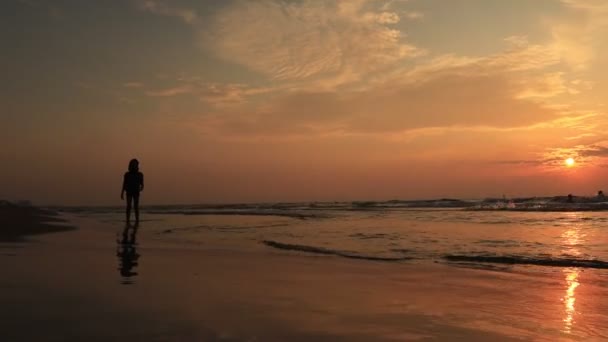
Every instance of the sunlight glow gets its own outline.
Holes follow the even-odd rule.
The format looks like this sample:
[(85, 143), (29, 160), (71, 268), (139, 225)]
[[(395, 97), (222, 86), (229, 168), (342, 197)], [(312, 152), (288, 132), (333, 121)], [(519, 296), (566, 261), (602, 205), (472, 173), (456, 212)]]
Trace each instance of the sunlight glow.
[(570, 167), (574, 166), (575, 162), (576, 161), (572, 158), (567, 158), (565, 161), (566, 166)]

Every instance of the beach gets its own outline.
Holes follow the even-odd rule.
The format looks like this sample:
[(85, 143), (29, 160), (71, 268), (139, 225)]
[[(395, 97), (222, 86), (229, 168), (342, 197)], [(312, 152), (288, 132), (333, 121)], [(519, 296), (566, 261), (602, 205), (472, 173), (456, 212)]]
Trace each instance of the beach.
[(0, 225), (3, 229), (0, 229), (0, 242), (15, 241), (20, 241), (25, 236), (72, 230), (74, 227), (63, 224), (64, 220), (58, 218), (58, 214), (51, 210), (46, 210), (26, 205), (17, 205), (0, 201)]
[[(2, 268), (0, 327), (4, 341), (123, 341), (397, 341), (402, 340), (437, 341), (501, 341), (522, 340), (551, 341), (602, 340), (608, 337), (608, 303), (602, 300), (608, 293), (604, 279), (608, 272), (602, 268), (474, 263), (463, 264), (421, 259), (385, 260), (327, 253), (275, 248), (245, 232), (271, 230), (266, 236), (285, 243), (296, 241), (276, 236), (290, 228), (297, 234), (297, 224), (326, 225), (327, 219), (306, 219), (267, 215), (195, 215), (148, 213), (134, 234), (131, 226), (124, 241), (124, 224), (118, 211), (95, 213), (70, 211), (58, 216), (79, 229), (27, 237), (24, 241), (0, 243), (0, 264)], [(442, 231), (442, 223), (425, 221), (424, 229)], [(334, 221), (348, 222), (354, 218), (341, 216)], [(355, 251), (353, 245), (344, 245), (343, 250)], [(333, 246), (326, 243), (324, 249), (334, 251)], [(297, 239), (313, 244), (303, 236)]]
[(366, 341), (608, 341), (608, 0), (351, 0), (139, 0), (93, 1), (5, 0), (0, 2), (1, 43), (0, 145), (0, 342), (53, 341), (187, 341)]

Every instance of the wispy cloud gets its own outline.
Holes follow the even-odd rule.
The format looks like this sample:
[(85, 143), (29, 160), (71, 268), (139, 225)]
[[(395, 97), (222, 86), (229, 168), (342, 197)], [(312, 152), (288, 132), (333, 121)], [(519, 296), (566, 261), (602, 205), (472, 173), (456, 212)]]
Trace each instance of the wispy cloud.
[(357, 80), (372, 71), (381, 69), (396, 62), (422, 54), (423, 50), (405, 42), (405, 36), (398, 30), (390, 26), (399, 21), (400, 17), (396, 12), (384, 11), (371, 1), (327, 1), (323, 2), (309, 1), (286, 3), (288, 2), (266, 0), (253, 2), (239, 1), (221, 11), (210, 24), (208, 30), (202, 34), (204, 46), (220, 57), (259, 72), (276, 80), (289, 81), (320, 77), (347, 80)]
[(360, 92), (299, 92), (287, 93), (267, 99), (262, 106), (250, 108), (245, 112), (228, 112), (222, 119), (213, 119), (219, 133), (228, 128), (234, 134), (246, 135), (277, 136), (302, 132), (324, 134), (339, 132), (343, 134), (372, 134), (390, 138), (398, 136), (411, 138), (420, 134), (427, 134), (431, 128), (434, 134), (452, 131), (469, 132), (498, 132), (515, 129), (540, 128), (539, 124), (555, 120), (559, 115), (559, 111), (544, 107), (532, 101), (518, 99), (510, 95), (509, 84), (500, 77), (479, 76), (461, 77), (446, 75), (421, 84), (392, 83)]
[(553, 39), (553, 48), (558, 51), (569, 64), (580, 70), (588, 69), (593, 61), (597, 58), (598, 51), (596, 51), (597, 43), (603, 41), (608, 33), (608, 2), (601, 0), (559, 0), (563, 5), (575, 13), (567, 17), (558, 18), (549, 21), (550, 29)]
[(401, 12), (402, 16), (410, 20), (419, 20), (424, 18), (424, 13), (415, 11), (405, 11)]
[(536, 166), (547, 169), (563, 169), (566, 159), (573, 158), (578, 166), (604, 166), (608, 160), (608, 146), (606, 141), (601, 142), (585, 145), (576, 145), (568, 147), (557, 147), (549, 148), (539, 154), (537, 158), (533, 159), (511, 160), (503, 160), (494, 162), (500, 164), (515, 164)]
[(536, 98), (541, 99), (550, 98), (564, 93), (575, 94), (579, 92), (576, 83), (568, 82), (564, 79), (564, 72), (550, 72), (532, 78), (522, 79), (518, 82), (520, 82), (521, 91), (516, 96), (520, 98)]
[(594, 158), (594, 154), (601, 153), (601, 150), (597, 150), (595, 146), (576, 145), (571, 147), (564, 147), (550, 148), (543, 154), (542, 165), (549, 167), (563, 167), (565, 159), (571, 158), (575, 159), (578, 165), (587, 165), (591, 163)]
[(594, 14), (604, 14), (608, 15), (608, 3), (603, 0), (559, 0), (564, 4), (573, 8), (585, 10), (594, 12)]
[(123, 87), (128, 88), (141, 88), (145, 85), (143, 83), (139, 82), (125, 82), (127, 83), (123, 83)]
[(144, 93), (147, 95), (153, 97), (169, 97), (178, 95), (183, 94), (189, 94), (193, 92), (194, 88), (189, 85), (178, 85), (180, 86), (173, 87), (154, 90), (149, 90)]
[[(220, 59), (241, 65), (260, 74), (272, 87), (256, 87), (243, 83), (216, 83), (197, 80), (183, 80), (165, 88), (146, 89), (145, 93), (152, 97), (192, 96), (215, 106), (247, 103), (250, 97), (264, 94), (264, 101), (245, 108), (230, 108), (207, 123), (218, 131), (244, 135), (279, 136), (299, 132), (305, 134), (373, 134), (410, 139), (427, 134), (444, 134), (456, 132), (503, 132), (510, 130), (547, 130), (570, 129), (561, 138), (565, 141), (579, 141), (599, 136), (589, 125), (590, 118), (583, 122), (562, 120), (581, 116), (569, 113), (570, 107), (555, 99), (565, 96), (573, 96), (588, 90), (591, 84), (576, 72), (592, 55), (588, 47), (576, 50), (575, 32), (592, 35), (595, 30), (576, 31), (579, 21), (560, 23), (547, 28), (550, 37), (545, 41), (531, 40), (526, 36), (503, 37), (505, 50), (487, 55), (437, 55), (408, 41), (403, 20), (423, 19), (426, 13), (406, 10), (407, 1), (311, 1), (289, 2), (276, 0), (246, 1), (235, 0), (217, 11), (209, 20), (199, 21), (195, 11), (151, 0), (143, 9), (156, 14), (179, 17), (196, 31), (202, 48)], [(573, 11), (593, 12), (593, 19), (604, 14), (603, 2), (563, 0), (564, 6)]]
[[(144, 94), (150, 97), (172, 97), (180, 95), (188, 95), (196, 98), (205, 103), (217, 106), (224, 106), (234, 104), (240, 104), (246, 102), (249, 97), (261, 94), (272, 92), (275, 88), (259, 87), (252, 87), (244, 84), (234, 83), (215, 83), (203, 81), (197, 77), (186, 77), (182, 76), (175, 80), (173, 85), (168, 87), (151, 89), (145, 89)], [(140, 88), (144, 86), (137, 86)]]
[(198, 19), (198, 15), (196, 11), (192, 9), (187, 8), (177, 7), (173, 4), (160, 0), (137, 0), (137, 4), (140, 9), (146, 11), (156, 14), (178, 18), (188, 24), (192, 24)]

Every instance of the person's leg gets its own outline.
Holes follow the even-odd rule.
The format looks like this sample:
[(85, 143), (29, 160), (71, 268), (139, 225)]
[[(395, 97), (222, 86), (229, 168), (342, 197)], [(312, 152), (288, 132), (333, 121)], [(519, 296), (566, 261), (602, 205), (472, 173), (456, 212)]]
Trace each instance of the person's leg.
[(139, 193), (137, 193), (133, 195), (134, 206), (136, 223), (140, 222), (139, 221)]
[(132, 229), (129, 241), (132, 244), (136, 244), (136, 239), (138, 227), (138, 223), (137, 223), (135, 224), (134, 224)]
[(133, 199), (133, 195), (128, 193), (127, 194), (126, 214), (126, 222), (129, 222), (130, 220), (130, 215), (132, 204)]
[(128, 239), (128, 234), (130, 226), (130, 224), (128, 223), (126, 223), (122, 233), (122, 238), (121, 243), (123, 244), (127, 244), (129, 240)]

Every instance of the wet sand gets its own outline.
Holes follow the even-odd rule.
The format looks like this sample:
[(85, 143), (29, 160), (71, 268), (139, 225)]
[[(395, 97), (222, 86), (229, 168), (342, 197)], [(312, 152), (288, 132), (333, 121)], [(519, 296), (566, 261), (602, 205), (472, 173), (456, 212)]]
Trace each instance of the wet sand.
[(28, 206), (20, 206), (8, 203), (0, 203), (0, 242), (15, 241), (23, 240), (27, 236), (72, 230), (74, 227), (64, 224), (65, 221), (60, 218), (56, 212), (49, 210)]
[(0, 268), (4, 271), (0, 283), (0, 330), (5, 341), (283, 341), (390, 341), (399, 340), (486, 341), (537, 340), (543, 341), (570, 340), (600, 340), (607, 337), (605, 332), (607, 305), (602, 300), (607, 294), (603, 281), (606, 271), (555, 268), (547, 268), (545, 273), (528, 274), (523, 267), (505, 271), (467, 268), (435, 263), (396, 263), (342, 258), (338, 256), (320, 256), (276, 250), (260, 245), (259, 249), (241, 250), (160, 243), (147, 234), (144, 221), (134, 236), (131, 228), (124, 237), (122, 228), (88, 219), (69, 217), (81, 229), (36, 237), (28, 242), (1, 244)]

